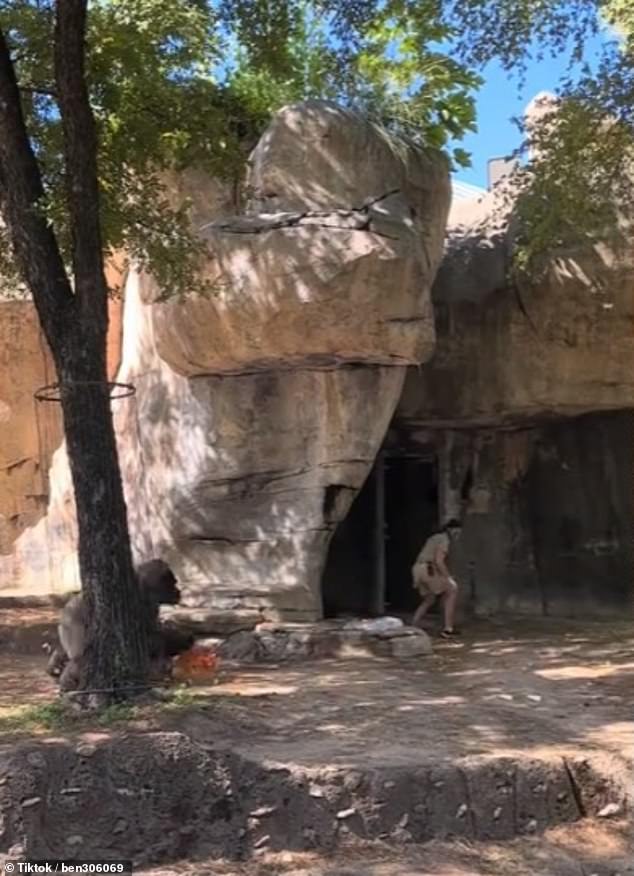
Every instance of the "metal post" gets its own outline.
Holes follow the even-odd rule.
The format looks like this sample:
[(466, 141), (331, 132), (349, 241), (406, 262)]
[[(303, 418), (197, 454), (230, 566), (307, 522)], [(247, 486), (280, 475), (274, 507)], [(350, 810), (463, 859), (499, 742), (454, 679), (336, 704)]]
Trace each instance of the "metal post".
[(379, 616), (383, 615), (385, 610), (386, 576), (385, 551), (385, 484), (384, 480), (385, 474), (385, 467), (383, 454), (379, 453), (376, 460), (374, 471), (375, 493), (375, 521), (374, 534), (375, 556), (375, 570), (373, 592), (371, 606), (373, 613)]

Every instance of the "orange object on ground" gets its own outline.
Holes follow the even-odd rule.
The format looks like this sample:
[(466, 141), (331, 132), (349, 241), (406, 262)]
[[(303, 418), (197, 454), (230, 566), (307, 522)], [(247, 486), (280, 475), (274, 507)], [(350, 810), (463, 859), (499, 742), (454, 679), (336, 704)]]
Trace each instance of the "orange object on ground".
[(179, 655), (173, 660), (172, 675), (176, 680), (191, 681), (208, 681), (216, 675), (220, 661), (218, 657), (211, 649), (194, 645), (190, 650)]

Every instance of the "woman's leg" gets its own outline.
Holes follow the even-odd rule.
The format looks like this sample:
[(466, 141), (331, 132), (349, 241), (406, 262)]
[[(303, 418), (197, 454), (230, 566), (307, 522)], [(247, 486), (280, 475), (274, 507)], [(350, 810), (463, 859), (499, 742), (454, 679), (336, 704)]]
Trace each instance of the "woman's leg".
[(436, 595), (428, 592), (423, 598), (421, 603), (415, 613), (412, 622), (413, 626), (419, 626), (422, 619), (429, 610), (435, 601)]
[(458, 585), (454, 579), (450, 579), (447, 588), (443, 594), (444, 629), (444, 632), (452, 633), (454, 629), (455, 612), (458, 594)]

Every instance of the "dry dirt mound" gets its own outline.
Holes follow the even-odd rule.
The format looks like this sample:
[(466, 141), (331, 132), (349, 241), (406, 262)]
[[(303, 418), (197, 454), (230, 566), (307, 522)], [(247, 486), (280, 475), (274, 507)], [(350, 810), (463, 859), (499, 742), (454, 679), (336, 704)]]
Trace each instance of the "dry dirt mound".
[(1, 851), (30, 857), (130, 858), (138, 863), (202, 856), (246, 859), (259, 849), (331, 852), (349, 838), (383, 841), (398, 845), (455, 837), (471, 840), (509, 839), (521, 834), (528, 835), (610, 808), (622, 813), (626, 806), (624, 789), (604, 772), (598, 773), (590, 760), (472, 759), (438, 765), (420, 763), (417, 768), (392, 767), (363, 769), (326, 766), (311, 769), (260, 761), (232, 751), (229, 745), (203, 746), (179, 732), (147, 732), (73, 741), (49, 739), (5, 746), (0, 753), (0, 808), (2, 815)]
[(634, 872), (634, 844), (630, 825), (624, 822), (610, 825), (589, 821), (553, 829), (538, 838), (522, 839), (503, 844), (435, 841), (424, 846), (403, 846), (397, 850), (377, 843), (356, 844), (342, 849), (334, 856), (305, 853), (265, 853), (257, 856), (256, 860), (243, 864), (230, 861), (182, 861), (167, 867), (155, 867), (143, 871), (145, 876), (193, 876), (203, 872), (208, 876), (512, 876), (632, 876)]

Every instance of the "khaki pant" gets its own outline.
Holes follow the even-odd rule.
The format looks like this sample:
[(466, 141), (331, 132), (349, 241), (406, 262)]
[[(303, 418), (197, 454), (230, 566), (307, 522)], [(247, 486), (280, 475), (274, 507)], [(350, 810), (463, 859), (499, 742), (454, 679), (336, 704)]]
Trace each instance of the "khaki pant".
[(415, 564), (412, 568), (413, 587), (419, 592), (422, 597), (429, 595), (441, 595), (451, 588), (451, 581), (441, 576), (432, 563), (424, 562), (425, 563)]

